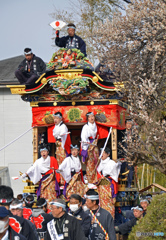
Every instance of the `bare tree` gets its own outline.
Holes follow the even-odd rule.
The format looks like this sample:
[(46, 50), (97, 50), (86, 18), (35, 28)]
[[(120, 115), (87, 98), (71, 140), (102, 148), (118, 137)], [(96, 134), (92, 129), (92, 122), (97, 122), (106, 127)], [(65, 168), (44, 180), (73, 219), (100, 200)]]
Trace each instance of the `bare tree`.
[(135, 135), (128, 145), (127, 154), (127, 158), (135, 164), (143, 163), (147, 163), (159, 169), (162, 173), (166, 174), (166, 0), (133, 0), (132, 4), (129, 4), (124, 16), (120, 13), (115, 13), (111, 22), (109, 19), (105, 22), (100, 22), (100, 23), (93, 33), (94, 46), (99, 58), (100, 62), (107, 64), (116, 75), (116, 80), (124, 82), (124, 89), (119, 90), (125, 94), (129, 107), (129, 114), (135, 123)]
[[(54, 20), (59, 19), (67, 23), (74, 22), (76, 26), (76, 34), (80, 36), (85, 40), (87, 48), (87, 52), (89, 59), (94, 63), (97, 53), (94, 52), (92, 35), (94, 30), (99, 22), (102, 21), (103, 23), (108, 19), (111, 21), (113, 14), (115, 11), (119, 11), (123, 6), (122, 2), (119, 0), (82, 0), (74, 1), (70, 0), (70, 6), (67, 10), (64, 6), (64, 10), (60, 10), (55, 7), (54, 12), (50, 14)], [(60, 36), (66, 35), (64, 28), (60, 34)]]

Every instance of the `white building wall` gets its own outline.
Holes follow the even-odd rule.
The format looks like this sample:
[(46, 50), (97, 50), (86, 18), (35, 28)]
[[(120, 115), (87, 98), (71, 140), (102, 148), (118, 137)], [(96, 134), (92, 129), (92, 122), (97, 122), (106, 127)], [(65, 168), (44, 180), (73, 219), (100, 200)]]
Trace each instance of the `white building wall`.
[[(32, 114), (30, 104), (23, 101), (19, 95), (11, 95), (10, 89), (4, 88), (0, 88), (0, 149), (18, 137), (31, 128), (32, 118)], [(9, 171), (10, 180), (11, 186), (14, 191), (15, 197), (18, 194), (23, 192), (23, 188), (27, 185), (21, 181), (23, 180), (12, 180), (11, 177), (20, 175), (18, 171), (25, 172), (30, 165), (32, 165), (33, 161), (32, 135), (32, 128), (30, 131), (13, 143), (4, 149), (0, 151), (0, 167), (8, 167)]]

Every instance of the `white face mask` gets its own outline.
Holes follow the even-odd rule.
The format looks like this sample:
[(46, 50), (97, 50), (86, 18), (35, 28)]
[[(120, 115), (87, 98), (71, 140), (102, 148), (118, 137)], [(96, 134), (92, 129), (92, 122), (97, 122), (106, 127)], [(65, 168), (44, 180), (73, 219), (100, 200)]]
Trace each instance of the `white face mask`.
[[(7, 222), (8, 224), (8, 220), (6, 221), (4, 221), (0, 220), (0, 233), (2, 233), (8, 228)], [(7, 224), (7, 227), (4, 226), (6, 226)]]
[(84, 212), (85, 211), (89, 210), (89, 209), (85, 204), (83, 207)]
[(78, 204), (70, 204), (70, 210), (73, 212), (77, 211), (79, 208)]

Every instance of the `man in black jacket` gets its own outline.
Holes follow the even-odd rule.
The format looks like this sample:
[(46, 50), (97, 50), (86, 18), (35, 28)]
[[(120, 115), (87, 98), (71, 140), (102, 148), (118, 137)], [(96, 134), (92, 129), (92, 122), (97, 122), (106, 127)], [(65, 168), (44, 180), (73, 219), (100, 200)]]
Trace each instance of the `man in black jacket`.
[(12, 229), (9, 225), (9, 220), (10, 222), (9, 216), (9, 212), (6, 208), (1, 206), (0, 209), (0, 239), (2, 239), (9, 240), (7, 239), (13, 240), (17, 239), (18, 240), (25, 240), (28, 239), (23, 236), (24, 235), (19, 234)]
[(9, 212), (9, 224), (12, 229), (16, 232), (25, 236), (27, 240), (36, 240), (36, 238), (32, 229), (30, 226), (27, 222), (27, 220), (21, 217), (15, 216), (9, 211), (10, 205), (13, 200), (13, 191), (9, 186), (1, 185), (0, 188), (0, 206), (2, 206), (6, 208)]
[(70, 204), (69, 208), (70, 208), (69, 214), (70, 214), (75, 217), (80, 221), (82, 229), (83, 230), (86, 237), (88, 237), (91, 224), (91, 220), (90, 216), (87, 213), (86, 214), (82, 208), (82, 199), (80, 195), (76, 194), (72, 194), (70, 197)]
[(54, 217), (50, 214), (45, 213), (43, 209), (43, 198), (40, 198), (36, 203), (36, 207), (38, 208), (33, 209), (32, 214), (29, 218), (30, 222), (34, 225), (37, 231), (39, 236), (40, 236), (40, 238), (45, 240), (46, 239), (47, 223), (51, 221), (53, 218)]
[(15, 72), (15, 75), (21, 84), (29, 85), (30, 84), (34, 84), (35, 82), (39, 77), (41, 75), (46, 71), (46, 65), (42, 59), (38, 57), (33, 54), (31, 49), (29, 48), (25, 48), (24, 51), (25, 58), (20, 64)]
[(66, 213), (66, 204), (64, 200), (60, 199), (56, 199), (52, 202), (50, 202), (52, 214), (54, 218), (48, 223), (47, 224), (47, 232), (46, 239), (49, 240), (61, 239), (68, 240), (85, 240), (87, 239), (84, 234), (84, 233), (81, 228), (81, 226), (78, 220), (74, 217)]
[(75, 48), (80, 49), (81, 52), (86, 56), (87, 56), (86, 53), (86, 45), (84, 41), (80, 37), (75, 34), (76, 27), (73, 23), (69, 23), (67, 26), (68, 34), (68, 36), (65, 36), (61, 38), (59, 38), (59, 31), (56, 31), (56, 33), (55, 44), (60, 47), (69, 48)]
[(137, 224), (138, 220), (142, 218), (143, 216), (143, 209), (141, 205), (138, 205), (134, 207), (130, 210), (133, 210), (134, 218), (133, 218), (129, 221), (119, 225), (120, 226), (115, 226), (115, 231), (118, 232), (123, 235), (129, 234), (133, 226)]

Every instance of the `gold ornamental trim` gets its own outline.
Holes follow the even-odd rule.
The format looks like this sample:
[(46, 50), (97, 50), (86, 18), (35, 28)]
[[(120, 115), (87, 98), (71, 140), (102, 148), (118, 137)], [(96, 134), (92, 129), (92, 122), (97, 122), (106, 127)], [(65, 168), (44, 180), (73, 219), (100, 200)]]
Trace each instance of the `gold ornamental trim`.
[(44, 77), (46, 73), (43, 73), (36, 81), (35, 83), (37, 83)]
[(41, 82), (42, 84), (46, 84), (47, 83), (47, 79), (46, 78), (42, 78)]
[(75, 78), (82, 78), (81, 73), (82, 75), (83, 71), (82, 68), (79, 72), (78, 70), (76, 71), (77, 70), (71, 71), (71, 68), (70, 70), (56, 71), (55, 72), (58, 76), (58, 78), (63, 78), (69, 80), (71, 80)]
[(38, 107), (38, 102), (30, 102), (30, 106), (33, 107)]
[(98, 83), (98, 78), (96, 76), (92, 78), (92, 81), (96, 83), (97, 81)]
[(14, 94), (20, 94), (21, 95), (26, 93), (25, 88), (27, 87), (24, 85), (6, 85), (7, 88), (10, 88), (11, 93)]

